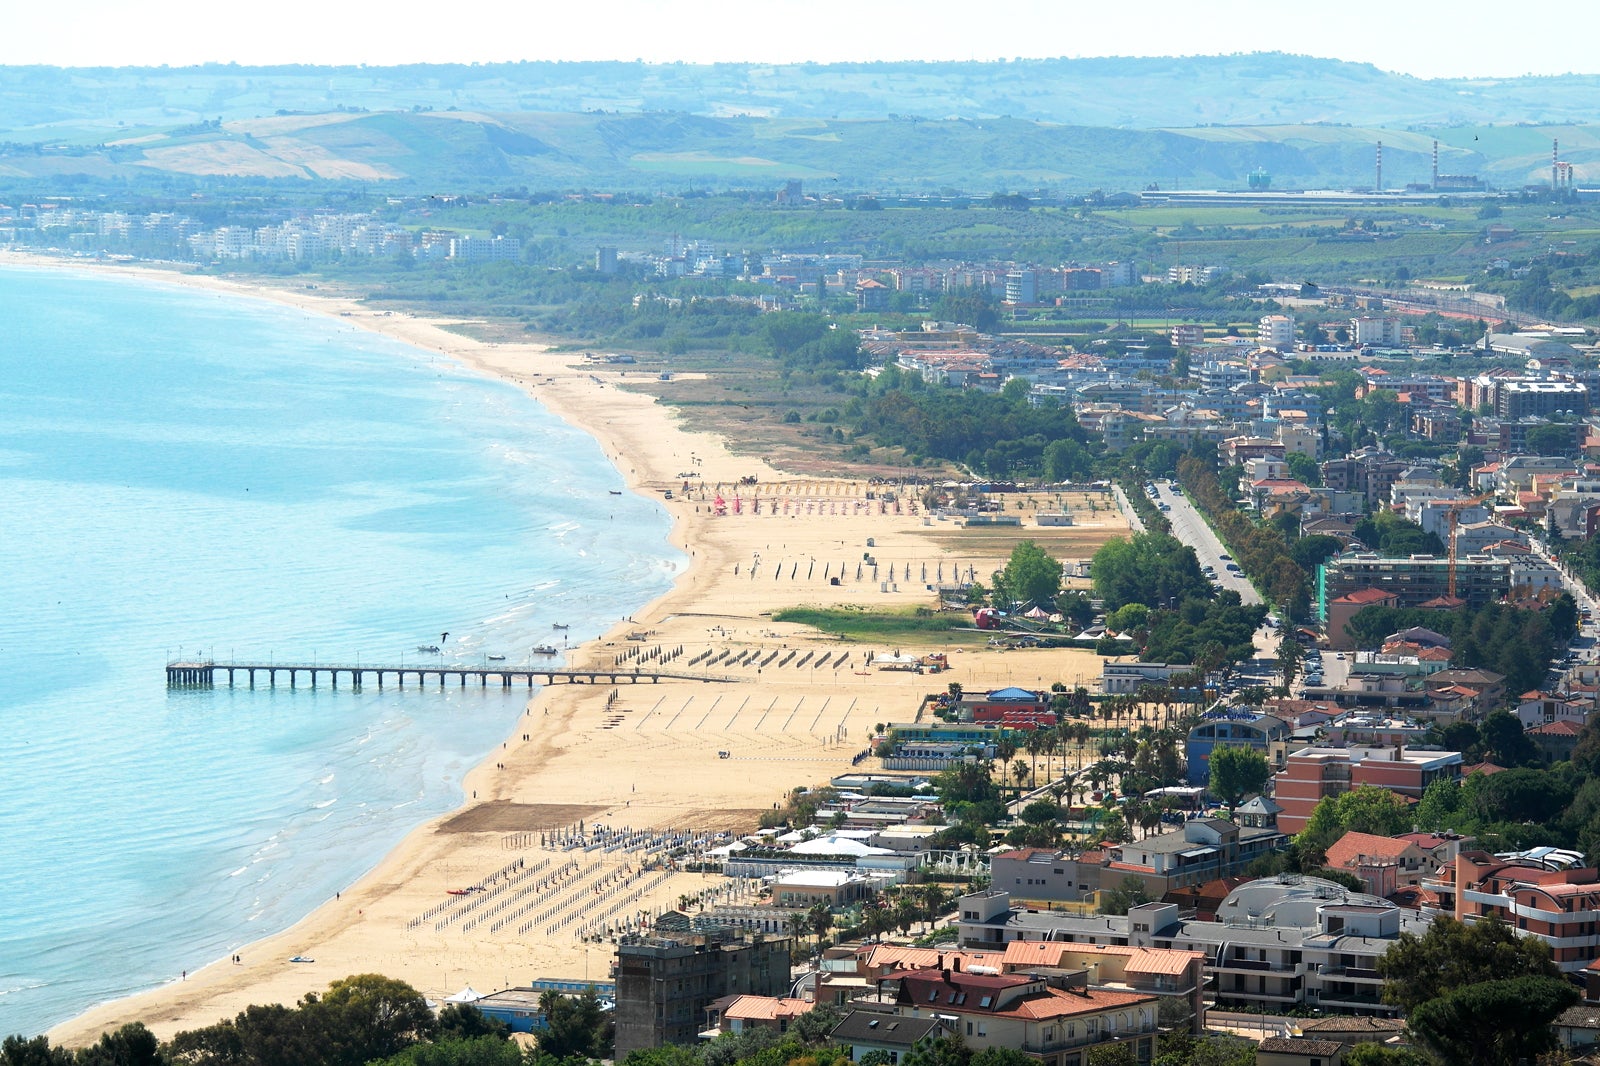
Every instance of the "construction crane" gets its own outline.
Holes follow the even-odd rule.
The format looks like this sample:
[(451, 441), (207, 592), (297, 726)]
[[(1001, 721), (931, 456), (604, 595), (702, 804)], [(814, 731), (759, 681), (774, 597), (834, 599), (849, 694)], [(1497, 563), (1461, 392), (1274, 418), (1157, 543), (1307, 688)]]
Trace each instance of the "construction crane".
[(1493, 497), (1493, 493), (1462, 500), (1452, 501), (1445, 507), (1448, 525), (1447, 548), (1448, 567), (1447, 574), (1447, 595), (1452, 600), (1456, 598), (1457, 584), (1457, 561), (1458, 557), (1456, 532), (1461, 512)]

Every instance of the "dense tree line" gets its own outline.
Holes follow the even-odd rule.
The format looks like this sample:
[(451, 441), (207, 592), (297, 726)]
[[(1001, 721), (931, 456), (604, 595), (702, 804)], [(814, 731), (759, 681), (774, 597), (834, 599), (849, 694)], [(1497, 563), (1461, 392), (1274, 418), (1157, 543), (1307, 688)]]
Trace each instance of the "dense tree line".
[(296, 1006), (256, 1005), (208, 1027), (181, 1032), (163, 1044), (142, 1023), (129, 1023), (76, 1052), (50, 1044), (46, 1037), (11, 1036), (0, 1043), (0, 1066), (555, 1066), (576, 1056), (582, 1061), (610, 1055), (610, 1028), (591, 994), (587, 1008), (575, 997), (553, 997), (548, 1005), (554, 1020), (575, 1019), (579, 1022), (527, 1052), (510, 1040), (509, 1030), (470, 1006), (449, 1005), (436, 1015), (421, 994), (404, 982), (370, 973), (335, 980), (324, 994), (308, 994)]
[(1166, 533), (1144, 533), (1109, 541), (1097, 551), (1090, 566), (1095, 591), (1109, 611), (1108, 626), (1120, 632), (1131, 632), (1145, 661), (1198, 665), (1204, 670), (1249, 657), (1254, 653), (1253, 634), (1268, 613), (1264, 606), (1245, 606), (1235, 591), (1220, 592), (1202, 573), (1193, 549)]
[(854, 386), (855, 395), (843, 406), (841, 420), (885, 446), (902, 449), (911, 459), (929, 458), (961, 463), (974, 471), (997, 477), (1032, 476), (1057, 481), (1084, 480), (1093, 474), (1096, 453), (1070, 407), (1035, 406), (1028, 401), (1028, 382), (1014, 379), (998, 394), (925, 383), (919, 376), (890, 367), (873, 377), (860, 379)]
[(1453, 667), (1488, 669), (1505, 675), (1507, 691), (1519, 693), (1542, 686), (1550, 663), (1577, 632), (1578, 610), (1570, 595), (1565, 592), (1540, 610), (1495, 602), (1451, 612), (1410, 608), (1367, 607), (1356, 613), (1345, 627), (1360, 647), (1378, 646), (1386, 636), (1413, 627), (1431, 628), (1450, 639)]
[(1283, 529), (1272, 523), (1256, 522), (1235, 507), (1232, 495), (1224, 483), (1232, 471), (1226, 471), (1220, 477), (1210, 465), (1192, 456), (1186, 456), (1178, 463), (1179, 479), (1195, 504), (1204, 513), (1241, 568), (1268, 602), (1285, 608), (1291, 617), (1303, 619), (1310, 604), (1310, 587), (1306, 570), (1296, 559)]

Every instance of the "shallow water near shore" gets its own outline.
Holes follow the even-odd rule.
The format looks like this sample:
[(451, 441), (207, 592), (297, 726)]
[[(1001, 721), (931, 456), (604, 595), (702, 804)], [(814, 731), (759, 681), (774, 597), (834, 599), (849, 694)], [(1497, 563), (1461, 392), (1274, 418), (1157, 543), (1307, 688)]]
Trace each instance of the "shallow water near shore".
[(97, 1003), (176, 979), (287, 926), (356, 879), (417, 824), (460, 803), (462, 775), (505, 740), (527, 699), (527, 689), (329, 689), (328, 684), (168, 692), (162, 667), (167, 658), (384, 664), (528, 662), (534, 644), (590, 639), (668, 588), (685, 561), (665, 542), (670, 520), (657, 503), (628, 493), (597, 444), (512, 387), (352, 324), (260, 300), (77, 271), (0, 267), (0, 688), (0, 1034), (39, 1032)]

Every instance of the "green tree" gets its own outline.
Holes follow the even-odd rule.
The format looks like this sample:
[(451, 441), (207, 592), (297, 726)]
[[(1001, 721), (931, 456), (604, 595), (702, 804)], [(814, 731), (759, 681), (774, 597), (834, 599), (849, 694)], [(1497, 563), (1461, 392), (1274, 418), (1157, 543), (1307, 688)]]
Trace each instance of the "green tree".
[(97, 1042), (80, 1050), (76, 1057), (76, 1066), (165, 1066), (169, 1061), (155, 1036), (141, 1022), (130, 1022), (111, 1032), (102, 1034)]
[(384, 1060), (375, 1060), (373, 1065), (390, 1066), (525, 1066), (528, 1060), (519, 1046), (504, 1036), (481, 1035), (467, 1038), (453, 1036), (428, 1043), (415, 1044), (396, 1055)]
[(1029, 803), (1022, 809), (1021, 816), (1022, 820), (1029, 825), (1036, 826), (1051, 825), (1059, 819), (1061, 812), (1059, 805), (1053, 800), (1039, 799)]
[(540, 1008), (546, 1019), (546, 1028), (539, 1033), (539, 1049), (544, 1053), (560, 1059), (576, 1056), (588, 1059), (611, 1058), (614, 1025), (608, 1012), (603, 1011), (597, 995), (591, 990), (578, 995), (565, 995), (554, 992), (541, 993)]
[(1116, 888), (1100, 890), (1098, 912), (1104, 914), (1125, 915), (1132, 908), (1152, 901), (1144, 881), (1135, 875), (1130, 874), (1124, 877)]
[(435, 1039), (472, 1040), (482, 1036), (508, 1037), (510, 1030), (506, 1024), (488, 1016), (471, 1004), (452, 1003), (447, 1005), (439, 1012)]
[(1567, 423), (1550, 423), (1530, 427), (1527, 431), (1526, 438), (1527, 451), (1533, 455), (1569, 457), (1575, 455), (1581, 438), (1576, 434), (1574, 425)]
[(1520, 936), (1503, 922), (1492, 918), (1467, 923), (1445, 916), (1436, 918), (1423, 935), (1403, 931), (1392, 946), (1377, 960), (1376, 969), (1384, 979), (1383, 1001), (1398, 1006), (1408, 1017), (1420, 1004), (1480, 982), (1521, 977), (1561, 977), (1547, 945), (1535, 936)]
[(1270, 768), (1264, 754), (1252, 748), (1243, 746), (1217, 746), (1211, 751), (1208, 762), (1209, 770), (1208, 789), (1232, 810), (1246, 794), (1262, 792), (1270, 776)]
[(10, 1035), (0, 1042), (0, 1066), (73, 1066), (73, 1054), (67, 1048), (51, 1045), (47, 1037), (42, 1035), (27, 1039), (20, 1035)]
[(1103, 1044), (1092, 1046), (1087, 1055), (1088, 1066), (1139, 1066), (1139, 1061), (1131, 1046), (1126, 1041), (1113, 1044)]
[(1284, 458), (1291, 477), (1309, 486), (1315, 487), (1320, 486), (1320, 470), (1315, 460), (1310, 456), (1302, 452), (1289, 452)]
[(360, 974), (334, 981), (320, 1000), (308, 996), (301, 1008), (318, 1016), (324, 1032), (331, 1038), (335, 1051), (325, 1062), (332, 1066), (360, 1066), (374, 1059), (391, 1057), (413, 1043), (431, 1038), (435, 1030), (436, 1020), (424, 997), (407, 983), (377, 974)]
[(1344, 1059), (1344, 1066), (1432, 1066), (1431, 1060), (1423, 1053), (1411, 1047), (1388, 1047), (1372, 1042), (1363, 1042), (1352, 1047)]
[(1011, 602), (1052, 602), (1059, 592), (1063, 567), (1059, 561), (1052, 559), (1034, 540), (1023, 540), (1016, 545), (1004, 570), (994, 575), (993, 582), (997, 589), (1003, 589), (1006, 596)]
[(1446, 1062), (1472, 1063), (1476, 1066), (1517, 1066), (1557, 1046), (1551, 1023), (1562, 1011), (1577, 1004), (1581, 996), (1574, 986), (1558, 977), (1523, 976), (1468, 985), (1418, 1005), (1407, 1017), (1409, 1031), (1423, 1044)]

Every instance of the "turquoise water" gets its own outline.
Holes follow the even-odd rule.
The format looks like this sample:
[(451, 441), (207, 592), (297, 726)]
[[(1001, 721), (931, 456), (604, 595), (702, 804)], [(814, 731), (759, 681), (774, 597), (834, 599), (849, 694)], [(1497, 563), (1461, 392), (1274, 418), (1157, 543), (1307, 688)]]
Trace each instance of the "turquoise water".
[(447, 631), (438, 659), (481, 664), (492, 653), (516, 664), (568, 623), (573, 640), (591, 638), (668, 587), (684, 561), (665, 541), (669, 520), (656, 503), (628, 493), (597, 445), (515, 390), (436, 356), (331, 319), (260, 301), (90, 273), (0, 268), (0, 1034), (38, 1032), (97, 1003), (167, 982), (290, 924), (357, 878), (415, 825), (460, 803), (462, 775), (509, 734), (527, 696), (483, 689), (330, 691), (327, 687), (168, 692), (162, 665), (173, 656), (298, 661), (414, 662)]

